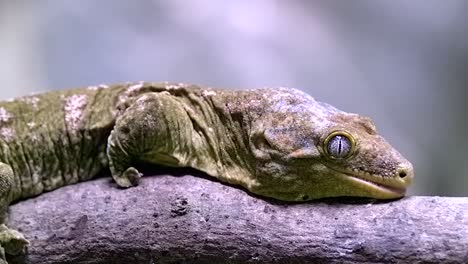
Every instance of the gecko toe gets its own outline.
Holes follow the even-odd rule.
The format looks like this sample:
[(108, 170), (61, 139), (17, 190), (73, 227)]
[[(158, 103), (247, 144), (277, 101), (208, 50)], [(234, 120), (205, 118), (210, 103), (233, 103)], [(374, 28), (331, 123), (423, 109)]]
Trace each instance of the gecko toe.
[(123, 175), (117, 179), (116, 178), (117, 184), (121, 187), (122, 187), (126, 188), (138, 185), (139, 181), (142, 175), (138, 170), (132, 167), (131, 167), (121, 174)]

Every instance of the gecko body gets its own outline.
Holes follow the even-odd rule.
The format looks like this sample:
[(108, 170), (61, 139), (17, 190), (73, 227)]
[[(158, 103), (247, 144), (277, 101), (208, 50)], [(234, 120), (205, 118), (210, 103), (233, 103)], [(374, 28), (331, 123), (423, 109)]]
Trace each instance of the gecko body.
[[(388, 199), (402, 197), (413, 178), (412, 164), (380, 136), (370, 118), (341, 111), (330, 105), (317, 101), (299, 90), (288, 88), (241, 90), (226, 90), (206, 88), (185, 84), (140, 82), (114, 85), (100, 85), (28, 96), (0, 103), (0, 211), (5, 214), (10, 203), (67, 185), (91, 179), (108, 167), (115, 182), (122, 187), (136, 186), (142, 174), (133, 166), (141, 162), (177, 167), (192, 167), (228, 183), (240, 185), (252, 193), (285, 201), (302, 201), (326, 197), (355, 196)], [(27, 240), (18, 232), (1, 224), (0, 229), (0, 263), (5, 263), (4, 254), (18, 254), (27, 244)]]

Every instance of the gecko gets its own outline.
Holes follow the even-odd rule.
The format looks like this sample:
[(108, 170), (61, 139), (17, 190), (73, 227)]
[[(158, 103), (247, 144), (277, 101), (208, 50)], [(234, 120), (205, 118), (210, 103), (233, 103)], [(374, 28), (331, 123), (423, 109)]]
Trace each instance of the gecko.
[(368, 117), (342, 111), (326, 103), (320, 102), (298, 89), (281, 87), (244, 90), (225, 90), (180, 83), (129, 82), (124, 84), (102, 85), (30, 95), (0, 102), (0, 211), (2, 215), (0, 230), (0, 264), (6, 263), (5, 254), (19, 254), (28, 244), (27, 239), (19, 232), (4, 225), (10, 203), (68, 185), (92, 179), (105, 169), (109, 170), (112, 177), (118, 186), (125, 188), (137, 185), (142, 174), (135, 164), (142, 162), (173, 167), (191, 167), (227, 183), (241, 186), (253, 194), (285, 201), (306, 201), (319, 198), (348, 196), (381, 199), (396, 199), (404, 195), (414, 176), (412, 164), (379, 135), (372, 120)]

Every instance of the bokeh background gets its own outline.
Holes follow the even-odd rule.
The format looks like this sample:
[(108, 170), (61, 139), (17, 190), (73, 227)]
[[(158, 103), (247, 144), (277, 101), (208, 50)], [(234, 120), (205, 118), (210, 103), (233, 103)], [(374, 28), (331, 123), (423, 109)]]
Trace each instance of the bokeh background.
[(272, 0), (184, 0), (150, 1), (108, 0), (16, 1), (0, 0), (0, 99), (49, 90), (128, 81), (176, 81), (228, 88), (251, 88), (269, 86), (288, 86), (302, 89), (317, 98), (348, 112), (356, 112), (372, 117), (383, 135), (414, 164), (416, 173), (415, 182), (409, 192), (414, 195), (468, 196), (468, 88), (468, 1), (460, 0), (441, 1), (437, 0), (346, 1)]

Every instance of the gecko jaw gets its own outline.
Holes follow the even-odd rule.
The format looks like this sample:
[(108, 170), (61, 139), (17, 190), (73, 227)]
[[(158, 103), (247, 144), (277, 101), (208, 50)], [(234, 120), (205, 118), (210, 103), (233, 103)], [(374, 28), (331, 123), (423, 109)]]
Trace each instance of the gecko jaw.
[(397, 184), (401, 186), (390, 185), (382, 182), (377, 182), (368, 178), (375, 177), (379, 177), (383, 179), (381, 176), (368, 173), (364, 173), (344, 171), (338, 170), (333, 168), (331, 169), (335, 171), (339, 173), (339, 174), (347, 179), (352, 181), (357, 184), (361, 186), (367, 186), (368, 188), (376, 191), (383, 196), (390, 198), (398, 198), (404, 196), (406, 192), (406, 187), (399, 184)]
[(404, 196), (406, 192), (406, 188), (402, 187), (398, 187), (386, 185), (368, 180), (352, 174), (344, 173), (348, 178), (354, 181), (359, 183), (359, 184), (368, 186), (374, 189), (377, 189), (379, 192), (391, 194), (392, 196), (396, 196), (395, 198)]

